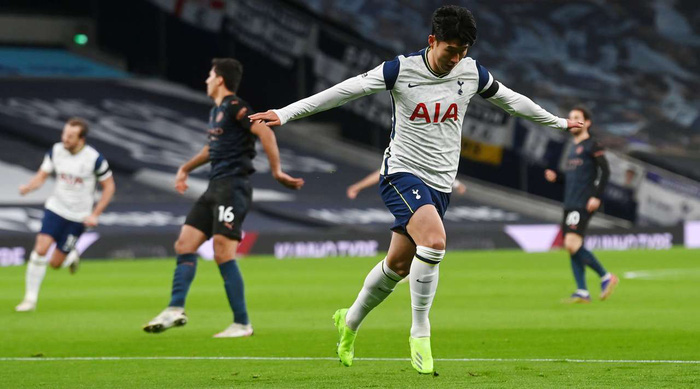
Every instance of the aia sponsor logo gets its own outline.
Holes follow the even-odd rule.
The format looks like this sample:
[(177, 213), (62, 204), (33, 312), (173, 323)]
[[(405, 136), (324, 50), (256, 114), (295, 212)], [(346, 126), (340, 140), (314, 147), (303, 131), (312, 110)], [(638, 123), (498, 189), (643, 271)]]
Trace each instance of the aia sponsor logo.
[(69, 174), (61, 173), (58, 176), (59, 180), (73, 186), (82, 185), (84, 182), (82, 178), (80, 177), (76, 177)]
[(444, 122), (450, 119), (454, 121), (458, 121), (458, 107), (456, 103), (449, 104), (443, 115), (442, 111), (442, 107), (441, 103), (436, 103), (431, 113), (425, 103), (419, 103), (415, 108), (410, 118), (411, 121), (425, 121), (425, 123), (439, 123)]

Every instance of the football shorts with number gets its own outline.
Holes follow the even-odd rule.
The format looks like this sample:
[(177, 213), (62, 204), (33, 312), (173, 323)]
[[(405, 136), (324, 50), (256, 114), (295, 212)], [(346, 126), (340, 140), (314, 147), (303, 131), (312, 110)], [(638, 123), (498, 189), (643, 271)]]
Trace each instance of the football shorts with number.
[(218, 234), (236, 240), (241, 240), (242, 224), (252, 203), (252, 186), (247, 178), (227, 176), (210, 182), (206, 191), (196, 202), (187, 217), (185, 223), (201, 231), (208, 237)]
[(40, 233), (48, 235), (52, 237), (56, 243), (56, 248), (64, 253), (68, 254), (74, 247), (80, 237), (85, 230), (85, 227), (83, 223), (75, 222), (64, 218), (50, 210), (46, 209), (43, 218)]
[(569, 233), (574, 233), (581, 236), (585, 235), (589, 222), (593, 214), (588, 212), (584, 209), (568, 209), (564, 211), (562, 227), (564, 234)]

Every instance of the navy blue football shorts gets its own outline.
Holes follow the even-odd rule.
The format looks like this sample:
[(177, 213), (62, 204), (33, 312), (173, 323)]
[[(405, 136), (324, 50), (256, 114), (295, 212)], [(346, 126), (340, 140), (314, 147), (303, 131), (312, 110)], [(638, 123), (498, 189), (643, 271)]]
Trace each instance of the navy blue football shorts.
[(421, 179), (410, 173), (396, 173), (391, 175), (381, 176), (379, 188), (381, 196), (386, 206), (395, 218), (394, 223), (391, 228), (392, 231), (403, 234), (410, 237), (406, 229), (406, 227), (410, 219), (419, 208), (425, 205), (433, 205), (437, 210), (441, 218), (443, 218), (449, 204), (450, 198), (450, 193), (446, 193), (435, 190), (424, 183)]
[(40, 233), (50, 235), (56, 243), (56, 248), (64, 253), (69, 253), (74, 247), (76, 242), (85, 230), (84, 224), (79, 222), (70, 221), (51, 211), (46, 208), (42, 221), (42, 225)]

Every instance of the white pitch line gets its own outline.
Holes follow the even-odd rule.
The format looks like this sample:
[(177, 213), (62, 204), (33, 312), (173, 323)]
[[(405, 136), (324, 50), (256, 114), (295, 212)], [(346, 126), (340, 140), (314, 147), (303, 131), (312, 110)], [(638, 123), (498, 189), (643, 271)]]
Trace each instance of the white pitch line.
[[(242, 356), (221, 357), (205, 356), (201, 357), (191, 356), (168, 356), (136, 357), (108, 357), (0, 357), (0, 362), (23, 361), (39, 362), (54, 361), (131, 361), (154, 360), (233, 360), (286, 361), (337, 361), (339, 358), (329, 357), (264, 357)], [(605, 360), (595, 359), (543, 358), (436, 358), (435, 361), (442, 362), (557, 362), (580, 363), (657, 364), (700, 364), (700, 361), (694, 360)], [(409, 358), (355, 358), (356, 361), (409, 361)]]
[(690, 268), (692, 269), (664, 269), (648, 270), (630, 271), (623, 273), (623, 279), (641, 279), (645, 280), (660, 279), (689, 278), (694, 278), (700, 275), (700, 269)]

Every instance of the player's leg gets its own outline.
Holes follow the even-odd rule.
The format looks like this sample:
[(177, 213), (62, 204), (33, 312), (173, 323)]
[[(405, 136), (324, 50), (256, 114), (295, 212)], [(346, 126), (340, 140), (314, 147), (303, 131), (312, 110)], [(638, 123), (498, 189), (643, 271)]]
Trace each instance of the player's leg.
[(46, 233), (39, 233), (36, 237), (35, 244), (28, 261), (25, 277), (25, 294), (23, 300), (15, 309), (18, 312), (23, 312), (35, 310), (38, 297), (39, 291), (45, 275), (48, 262), (47, 254), (50, 247), (54, 242), (54, 238), (50, 235)]
[[(613, 292), (619, 281), (618, 277), (606, 270), (593, 253), (586, 249), (582, 243), (580, 248), (576, 254), (581, 258), (582, 262), (594, 270), (598, 274), (601, 279), (601, 292), (600, 299), (603, 300), (607, 299)], [(584, 236), (588, 226), (589, 222), (593, 215), (592, 213), (583, 212), (579, 226), (580, 235)]]
[(214, 246), (215, 260), (217, 264), (224, 283), (225, 292), (231, 309), (233, 314), (233, 323), (221, 332), (213, 336), (219, 338), (236, 337), (245, 337), (253, 335), (253, 329), (248, 314), (245, 298), (243, 277), (235, 257), (239, 241), (222, 235), (216, 234), (214, 237)]
[(371, 269), (366, 277), (363, 286), (354, 302), (349, 309), (338, 309), (333, 316), (334, 322), (339, 333), (339, 341), (337, 347), (337, 352), (342, 363), (346, 366), (351, 366), (354, 356), (354, 342), (360, 325), (369, 312), (386, 299), (393, 291), (397, 283), (407, 275), (409, 270), (411, 261), (415, 253), (415, 245), (403, 234), (393, 232), (390, 246), (386, 257)]
[(429, 313), (437, 288), (439, 276), (439, 265), (445, 254), (446, 236), (440, 213), (434, 205), (424, 205), (416, 211), (407, 226), (407, 230), (416, 244), (416, 253), (411, 264), (409, 278), (411, 295), (412, 319), (411, 335), (409, 341), (411, 348), (411, 359), (413, 367), (420, 373), (428, 374), (433, 372), (433, 361), (430, 343), (430, 330)]
[(80, 254), (75, 248), (69, 252), (66, 257), (61, 266), (61, 268), (68, 268), (71, 275), (72, 274), (76, 273), (79, 267), (80, 263)]
[(386, 257), (374, 266), (365, 279), (363, 286), (355, 301), (348, 310), (346, 318), (346, 323), (351, 330), (356, 331), (368, 313), (388, 297), (399, 281), (408, 275), (412, 258), (415, 254), (415, 245), (411, 242), (409, 238), (402, 234), (393, 231), (390, 246)]
[(582, 236), (576, 233), (566, 232), (564, 239), (564, 247), (570, 255), (570, 258), (573, 275), (578, 289), (565, 301), (571, 303), (586, 303), (590, 302), (590, 295), (587, 288), (585, 276), (585, 264), (579, 253), (582, 248), (583, 239)]
[(233, 323), (221, 332), (213, 336), (218, 338), (231, 337), (244, 337), (253, 335), (253, 328), (249, 318), (245, 299), (243, 278), (236, 257), (238, 245), (242, 237), (242, 225), (252, 202), (252, 188), (249, 181), (243, 178), (217, 180), (212, 185), (214, 189), (215, 204), (213, 217), (214, 221), (212, 228), (214, 233), (214, 251), (215, 259), (224, 283), (224, 287), (229, 304), (233, 314)]
[(185, 300), (192, 282), (196, 273), (197, 261), (197, 250), (208, 238), (205, 232), (207, 227), (202, 227), (205, 225), (210, 226), (210, 214), (208, 208), (198, 201), (188, 215), (185, 223), (182, 227), (174, 246), (177, 257), (171, 292), (171, 299), (168, 307), (143, 327), (143, 330), (149, 333), (158, 333), (173, 327), (186, 325), (188, 319), (184, 311)]
[(199, 229), (191, 225), (185, 224), (182, 228), (174, 247), (176, 254), (176, 268), (174, 274), (169, 307), (184, 308), (187, 295), (191, 284), (196, 274), (197, 262), (198, 257), (197, 252), (198, 248), (208, 239), (207, 235)]
[(74, 250), (76, 244), (85, 229), (84, 224), (67, 220), (64, 220), (62, 225), (61, 232), (54, 236), (56, 239), (56, 246), (49, 263), (52, 268), (57, 269), (61, 268), (69, 253)]

